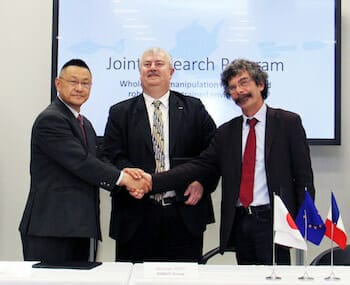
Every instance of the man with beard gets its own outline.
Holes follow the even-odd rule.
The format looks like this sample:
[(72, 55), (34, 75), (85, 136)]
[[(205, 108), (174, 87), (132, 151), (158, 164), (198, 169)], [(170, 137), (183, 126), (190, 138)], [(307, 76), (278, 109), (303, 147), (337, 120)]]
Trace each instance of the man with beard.
[[(157, 193), (158, 189), (164, 190), (168, 187), (178, 187), (193, 180), (209, 176), (214, 171), (219, 171), (222, 177), (222, 192), (220, 238), (220, 248), (221, 254), (228, 246), (234, 246), (236, 250), (236, 256), (238, 264), (272, 264), (273, 248), (273, 193), (278, 194), (281, 198), (291, 214), (294, 218), (304, 198), (306, 187), (313, 198), (315, 193), (313, 182), (313, 174), (308, 146), (304, 129), (299, 115), (285, 110), (272, 108), (266, 105), (264, 101), (268, 94), (268, 76), (257, 63), (248, 60), (238, 59), (230, 63), (221, 74), (221, 82), (224, 89), (225, 96), (232, 99), (241, 109), (243, 114), (231, 120), (219, 127), (209, 147), (201, 153), (200, 157), (190, 162), (177, 167), (167, 172), (152, 175), (153, 184), (151, 193)], [(289, 248), (276, 245), (276, 263), (281, 264), (290, 264), (290, 257)]]

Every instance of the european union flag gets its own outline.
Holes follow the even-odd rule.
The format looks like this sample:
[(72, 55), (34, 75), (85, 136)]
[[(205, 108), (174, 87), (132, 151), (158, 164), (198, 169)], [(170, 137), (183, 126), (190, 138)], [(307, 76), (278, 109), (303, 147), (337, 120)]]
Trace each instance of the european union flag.
[[(297, 216), (295, 222), (299, 230), (304, 238), (318, 246), (322, 239), (325, 234), (325, 229), (326, 231), (325, 225), (317, 210), (315, 205), (311, 197), (307, 191), (305, 191), (305, 197)], [(305, 229), (307, 229), (306, 233), (305, 237)]]

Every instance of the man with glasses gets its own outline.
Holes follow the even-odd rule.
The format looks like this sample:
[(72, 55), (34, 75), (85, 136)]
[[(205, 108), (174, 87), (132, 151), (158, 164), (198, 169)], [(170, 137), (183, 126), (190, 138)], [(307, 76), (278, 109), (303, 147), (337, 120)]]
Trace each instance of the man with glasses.
[(90, 93), (92, 78), (90, 70), (84, 61), (77, 59), (73, 59), (64, 64), (59, 75), (55, 80), (55, 85), (58, 92), (57, 98), (37, 117), (32, 128), (30, 172), (31, 176), (30, 192), (22, 219), (19, 228), (21, 235), (23, 247), (24, 260), (29, 261), (39, 260), (43, 262), (62, 265), (66, 262), (86, 262), (95, 260), (93, 249), (94, 241), (101, 239), (99, 211), (99, 186), (111, 192), (116, 191), (117, 185), (127, 186), (131, 189), (143, 189), (146, 193), (149, 189), (149, 184), (142, 179), (138, 179), (142, 171), (137, 169), (122, 171), (109, 164), (102, 162), (96, 158), (96, 134), (89, 120), (80, 114), (80, 108), (88, 100)]
[[(105, 131), (104, 142), (105, 154), (108, 159), (119, 168), (132, 167), (141, 168), (150, 173), (165, 171), (198, 155), (209, 143), (216, 129), (215, 123), (207, 112), (199, 99), (181, 94), (170, 89), (170, 83), (174, 70), (171, 57), (166, 51), (160, 48), (152, 48), (145, 51), (141, 57), (139, 68), (143, 94), (117, 104), (111, 107)], [(203, 233), (207, 224), (214, 221), (213, 211), (210, 193), (216, 188), (218, 176), (213, 172), (210, 177), (202, 179), (195, 179), (178, 189), (170, 189), (154, 195), (144, 195), (134, 191), (131, 196), (125, 189), (112, 193), (112, 207), (110, 229), (110, 236), (116, 240), (116, 261), (122, 261), (141, 262), (146, 261), (188, 261), (197, 262), (202, 257)]]
[[(231, 120), (219, 127), (209, 147), (196, 159), (180, 166), (166, 173), (152, 175), (153, 182), (151, 194), (172, 187), (180, 187), (192, 180), (210, 176), (213, 171), (219, 171), (222, 177), (221, 223), (220, 232), (220, 251), (223, 252), (228, 247), (236, 247), (237, 264), (272, 264), (273, 244), (273, 227), (272, 212), (273, 192), (279, 195), (292, 215), (295, 216), (304, 198), (306, 188), (313, 197), (315, 193), (313, 182), (313, 174), (308, 146), (304, 129), (299, 115), (288, 111), (267, 106), (264, 101), (268, 94), (268, 76), (257, 63), (248, 60), (238, 59), (230, 63), (221, 74), (221, 80), (225, 96), (232, 99), (241, 109), (243, 114)], [(276, 260), (278, 264), (290, 264), (290, 255), (288, 247), (276, 246)]]

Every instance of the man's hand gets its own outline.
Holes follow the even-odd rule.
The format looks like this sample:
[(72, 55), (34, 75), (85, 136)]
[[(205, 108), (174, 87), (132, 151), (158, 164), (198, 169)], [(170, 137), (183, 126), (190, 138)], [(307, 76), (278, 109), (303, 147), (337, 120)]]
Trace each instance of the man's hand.
[(142, 180), (144, 180), (149, 186), (150, 184), (150, 190), (146, 192), (141, 190), (142, 189), (127, 189), (129, 190), (129, 194), (134, 197), (134, 198), (139, 199), (143, 198), (144, 195), (150, 191), (151, 191), (152, 185), (152, 177), (149, 173), (143, 172), (142, 175)]
[(188, 196), (188, 198), (185, 202), (186, 205), (195, 205), (199, 202), (203, 195), (203, 187), (198, 181), (194, 181), (188, 186), (184, 194), (186, 196)]
[(148, 181), (148, 182), (151, 186), (152, 189), (152, 178), (151, 174), (147, 173), (148, 172), (143, 172), (143, 175), (142, 175), (145, 180)]
[(122, 180), (121, 180), (119, 185), (121, 186), (125, 186), (129, 193), (131, 195), (135, 198), (140, 199), (147, 193), (151, 190), (151, 185), (150, 181), (143, 178), (145, 173), (140, 169), (132, 169), (128, 168), (128, 169), (123, 170), (123, 175)]
[(130, 175), (135, 179), (139, 179), (143, 178), (143, 174), (145, 173), (144, 170), (137, 168), (124, 168), (123, 171), (124, 172), (128, 173)]

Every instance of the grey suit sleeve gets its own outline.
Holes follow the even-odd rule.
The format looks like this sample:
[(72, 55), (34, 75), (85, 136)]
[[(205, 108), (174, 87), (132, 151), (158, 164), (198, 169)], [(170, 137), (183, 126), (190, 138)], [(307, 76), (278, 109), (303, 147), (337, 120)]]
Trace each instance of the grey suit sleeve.
[(113, 189), (120, 174), (120, 171), (114, 167), (97, 159), (94, 154), (90, 153), (83, 145), (73, 127), (69, 119), (63, 116), (58, 116), (54, 114), (44, 114), (37, 120), (33, 129), (33, 152), (37, 147), (52, 160), (81, 179), (89, 183), (109, 190)]

